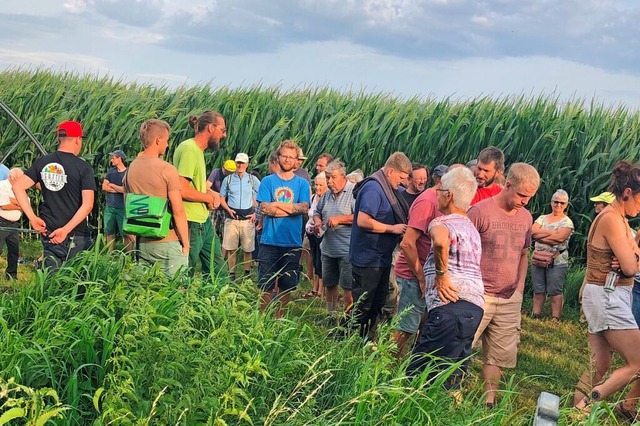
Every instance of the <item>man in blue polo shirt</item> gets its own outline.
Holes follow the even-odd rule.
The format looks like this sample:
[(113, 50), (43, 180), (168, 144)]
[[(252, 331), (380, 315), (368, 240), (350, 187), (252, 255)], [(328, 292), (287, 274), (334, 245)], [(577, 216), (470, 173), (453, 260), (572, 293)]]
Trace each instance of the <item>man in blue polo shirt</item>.
[(376, 322), (386, 301), (389, 288), (389, 279), (392, 253), (398, 242), (400, 237), (406, 230), (407, 211), (406, 204), (397, 191), (398, 185), (407, 179), (412, 169), (411, 163), (404, 153), (396, 152), (389, 157), (384, 166), (370, 177), (359, 183), (353, 191), (356, 198), (350, 245), (350, 260), (352, 265), (353, 285), (353, 296), (355, 300), (354, 315), (362, 336), (366, 337)]
[(236, 252), (241, 245), (244, 256), (244, 276), (248, 277), (250, 273), (253, 252), (255, 248), (255, 217), (256, 195), (260, 187), (260, 182), (258, 178), (247, 172), (249, 158), (246, 153), (238, 153), (235, 159), (236, 171), (224, 178), (221, 184), (220, 192), (221, 198), (221, 207), (227, 212), (224, 224), (222, 247), (228, 254), (227, 258), (231, 279), (235, 281)]

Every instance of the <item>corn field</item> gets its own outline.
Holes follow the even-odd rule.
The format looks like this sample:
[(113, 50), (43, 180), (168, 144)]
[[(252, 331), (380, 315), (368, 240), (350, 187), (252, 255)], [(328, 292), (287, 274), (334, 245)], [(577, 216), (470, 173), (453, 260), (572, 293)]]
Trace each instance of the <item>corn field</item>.
[[(207, 153), (209, 168), (219, 167), (222, 161), (238, 152), (247, 152), (252, 158), (252, 166), (264, 173), (268, 155), (282, 139), (293, 138), (305, 149), (310, 169), (320, 153), (329, 152), (345, 161), (349, 169), (359, 168), (368, 173), (380, 167), (392, 151), (403, 150), (411, 159), (431, 166), (472, 160), (485, 146), (494, 145), (504, 150), (508, 164), (518, 161), (528, 162), (538, 168), (543, 180), (542, 187), (529, 206), (534, 217), (550, 210), (548, 203), (553, 192), (560, 187), (570, 192), (571, 208), (567, 211), (577, 226), (571, 249), (578, 258), (583, 255), (586, 231), (593, 215), (589, 197), (606, 190), (612, 166), (621, 159), (638, 160), (639, 113), (623, 107), (611, 108), (596, 104), (584, 106), (581, 100), (564, 103), (553, 97), (511, 97), (496, 99), (485, 97), (461, 102), (429, 99), (396, 99), (383, 94), (342, 93), (326, 88), (314, 88), (285, 93), (276, 87), (253, 87), (234, 89), (223, 87), (181, 87), (177, 89), (117, 81), (111, 77), (78, 76), (72, 73), (55, 74), (44, 70), (31, 71), (15, 70), (0, 73), (0, 98), (23, 119), (48, 150), (55, 150), (55, 128), (60, 121), (70, 119), (81, 121), (88, 135), (81, 155), (93, 165), (100, 180), (109, 166), (108, 152), (121, 147), (130, 158), (141, 150), (137, 135), (140, 122), (149, 118), (165, 119), (172, 127), (170, 156), (177, 143), (192, 136), (187, 117), (209, 109), (217, 110), (225, 116), (229, 134), (218, 154)], [(5, 161), (9, 165), (27, 166), (37, 154), (35, 148), (7, 117), (0, 116), (0, 152), (19, 140), (24, 140), (19, 149)], [(101, 202), (97, 204), (92, 220), (96, 225)]]

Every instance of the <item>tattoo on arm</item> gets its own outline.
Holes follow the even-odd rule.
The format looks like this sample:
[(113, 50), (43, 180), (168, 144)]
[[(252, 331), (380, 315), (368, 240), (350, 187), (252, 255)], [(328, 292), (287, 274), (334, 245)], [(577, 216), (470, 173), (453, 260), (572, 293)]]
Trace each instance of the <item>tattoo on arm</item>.
[(298, 215), (307, 213), (310, 207), (309, 208), (309, 203), (305, 202), (301, 203), (296, 203), (292, 204), (292, 210), (291, 215)]

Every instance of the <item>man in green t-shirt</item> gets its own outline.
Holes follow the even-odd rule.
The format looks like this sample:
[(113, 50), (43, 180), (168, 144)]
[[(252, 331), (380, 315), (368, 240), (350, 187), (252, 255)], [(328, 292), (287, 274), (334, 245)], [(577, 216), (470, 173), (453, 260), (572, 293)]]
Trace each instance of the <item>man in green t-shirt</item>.
[(207, 111), (199, 116), (191, 116), (188, 121), (195, 132), (194, 138), (183, 141), (177, 148), (174, 154), (173, 162), (180, 176), (181, 186), (181, 192), (188, 223), (190, 244), (189, 261), (189, 266), (194, 269), (199, 259), (201, 263), (203, 276), (208, 276), (212, 271), (212, 253), (216, 276), (228, 277), (228, 270), (222, 255), (220, 241), (214, 230), (209, 217), (209, 211), (218, 208), (220, 201), (219, 193), (207, 188), (206, 179), (207, 179), (204, 150), (208, 148), (217, 151), (220, 146), (220, 142), (226, 135), (225, 121), (221, 114), (211, 111)]

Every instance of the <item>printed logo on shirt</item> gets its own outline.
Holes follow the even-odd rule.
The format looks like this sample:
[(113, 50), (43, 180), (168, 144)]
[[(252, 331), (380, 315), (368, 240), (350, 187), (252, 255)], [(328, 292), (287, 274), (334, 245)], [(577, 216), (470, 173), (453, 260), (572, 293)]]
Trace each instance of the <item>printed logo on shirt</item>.
[(56, 192), (60, 190), (64, 187), (67, 182), (67, 176), (64, 169), (62, 165), (58, 163), (49, 163), (42, 169), (41, 174), (41, 178), (43, 183), (48, 190)]
[(294, 195), (292, 189), (288, 187), (280, 187), (276, 189), (275, 194), (275, 201), (286, 203), (293, 203), (294, 201)]

